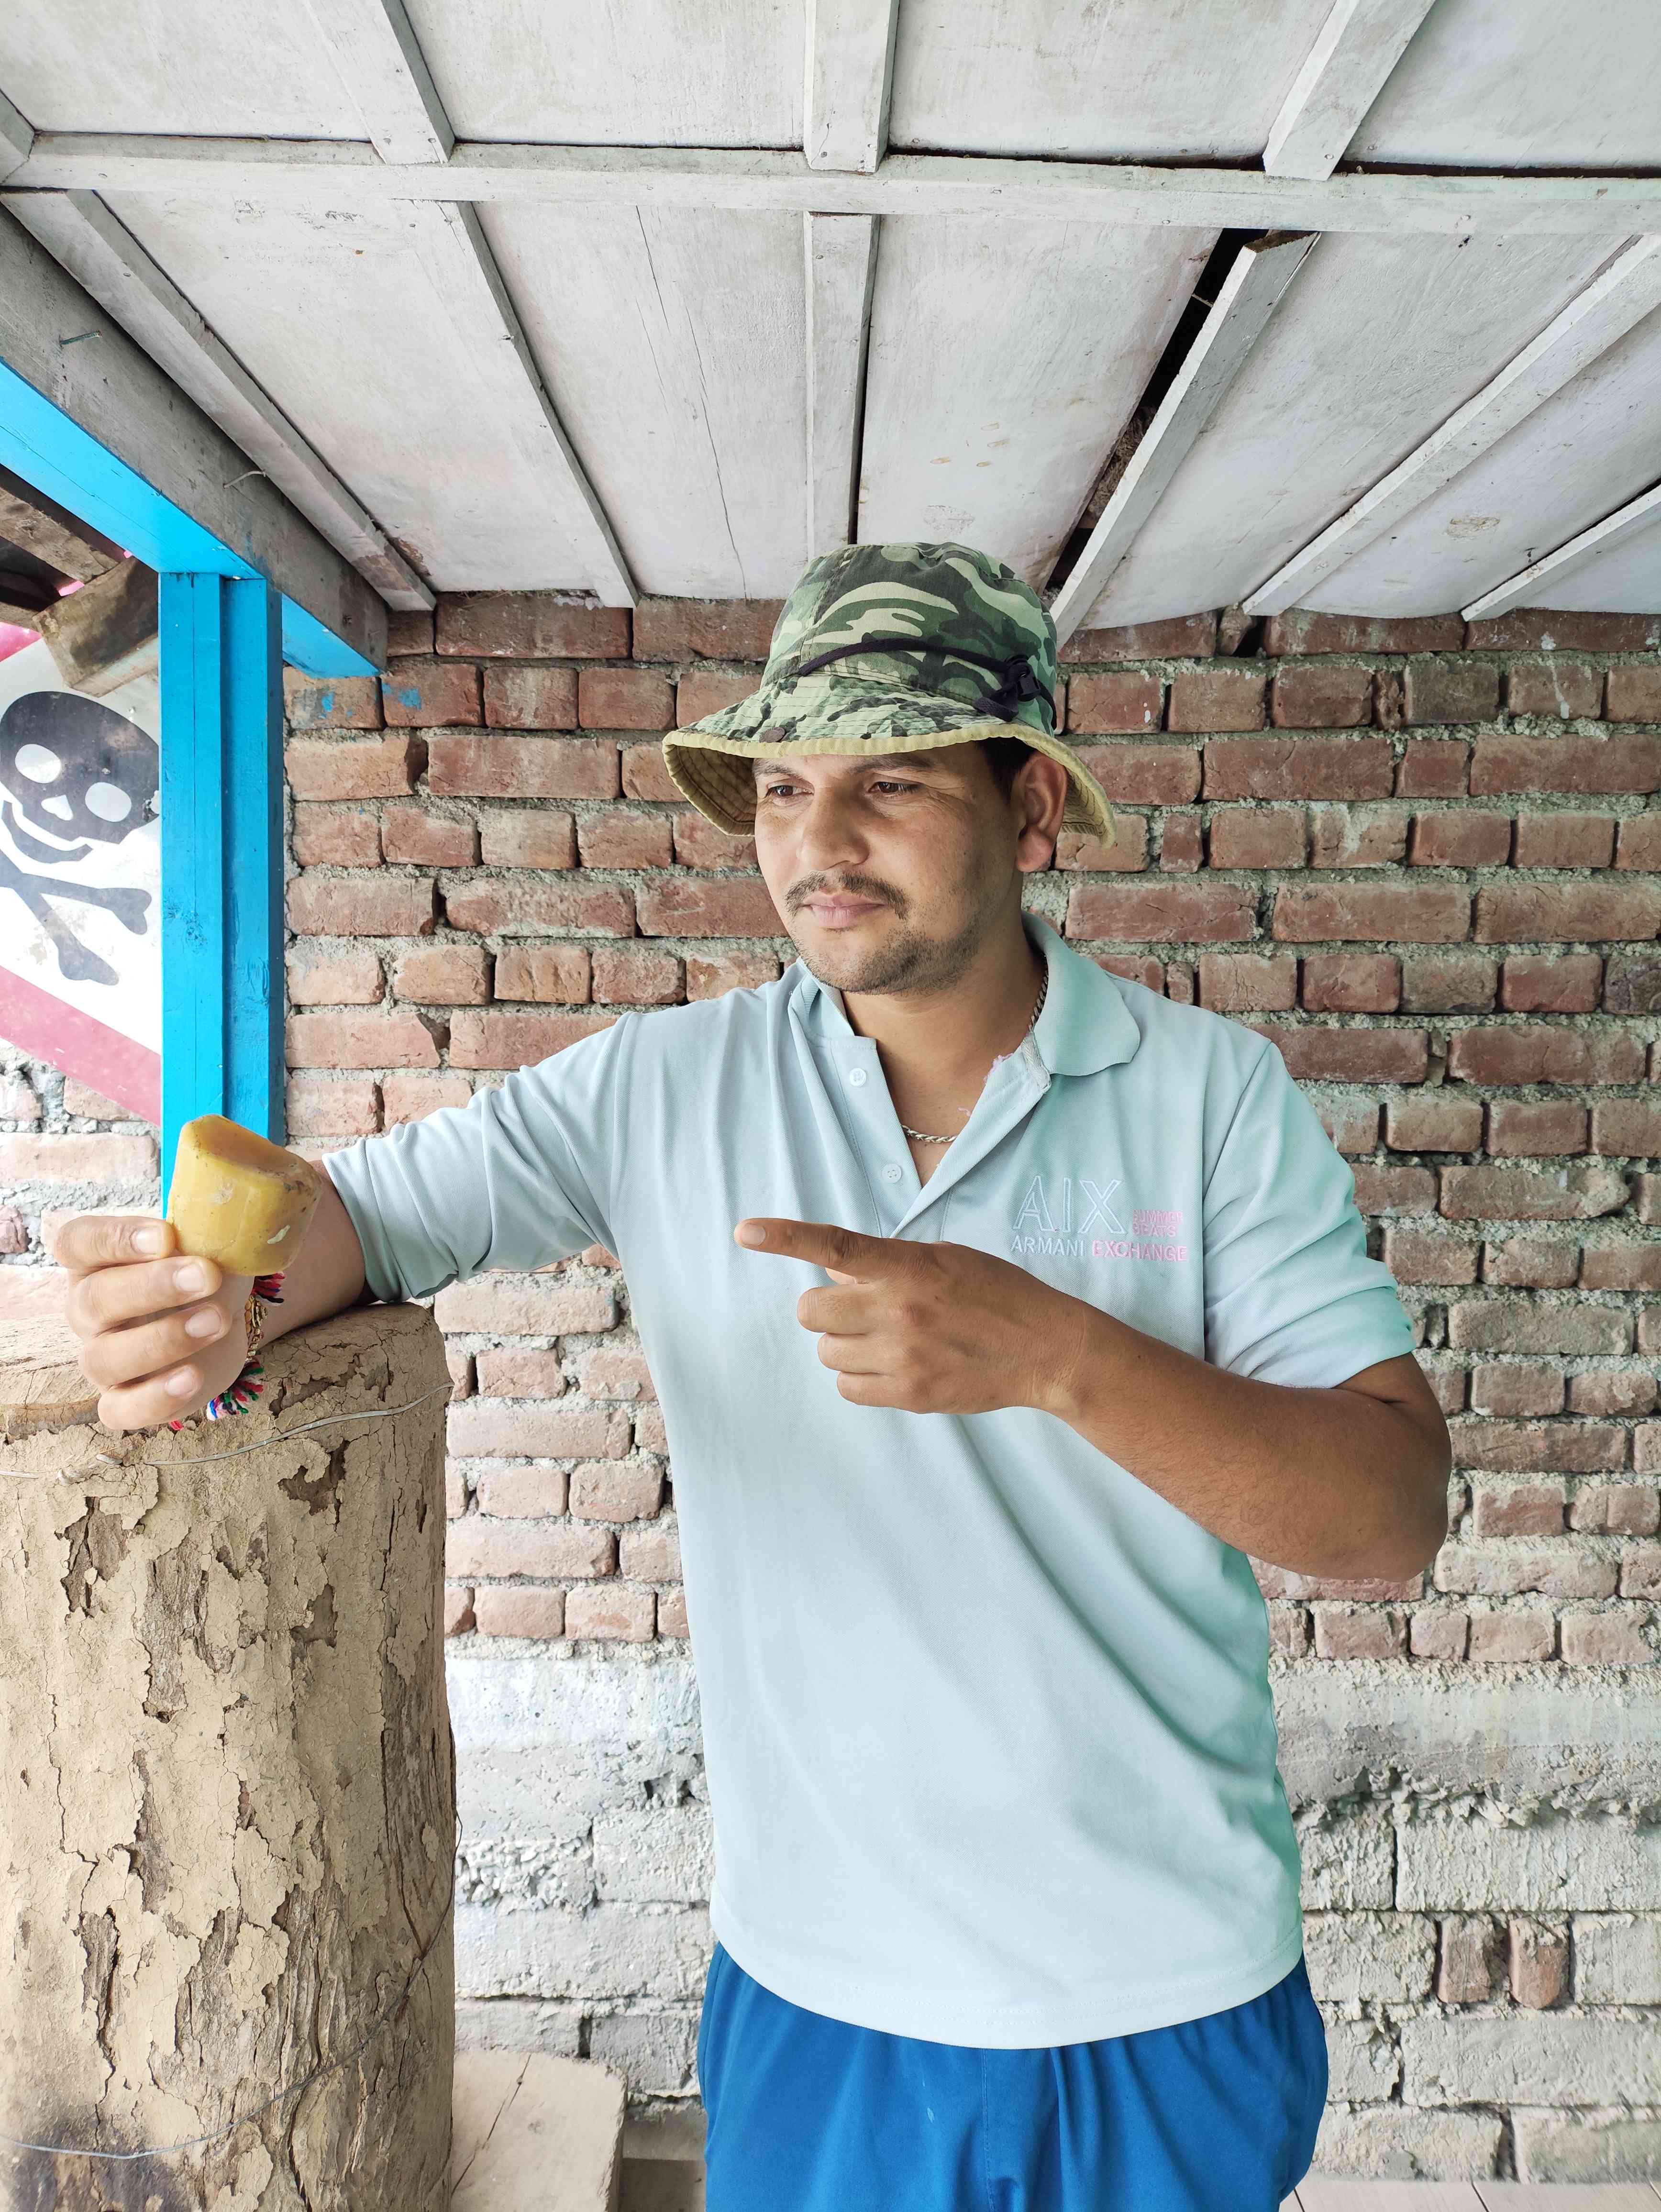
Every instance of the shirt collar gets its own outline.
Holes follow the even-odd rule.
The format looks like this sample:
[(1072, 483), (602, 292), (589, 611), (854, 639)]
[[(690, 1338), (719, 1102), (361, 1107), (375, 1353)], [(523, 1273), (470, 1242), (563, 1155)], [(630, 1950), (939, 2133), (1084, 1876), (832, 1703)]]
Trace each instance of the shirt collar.
[[(1030, 939), (1045, 959), (1049, 979), (1045, 1001), (1031, 1039), (1040, 1059), (1051, 1074), (1086, 1075), (1130, 1060), (1139, 1047), (1141, 1034), (1113, 977), (1067, 943), (1050, 922), (1030, 912), (1022, 916)], [(800, 957), (792, 964), (799, 972), (794, 994), (800, 1012), (828, 1034), (842, 1038), (853, 1036), (841, 991), (821, 982)]]

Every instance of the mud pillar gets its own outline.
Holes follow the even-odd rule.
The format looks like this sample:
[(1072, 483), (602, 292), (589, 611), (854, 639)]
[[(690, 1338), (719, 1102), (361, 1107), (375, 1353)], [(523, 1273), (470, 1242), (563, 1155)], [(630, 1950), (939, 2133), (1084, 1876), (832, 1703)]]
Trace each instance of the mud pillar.
[(434, 2212), (447, 2203), (453, 2015), (451, 1917), (454, 1795), (441, 1631), (446, 1367), (440, 1333), (421, 1309), (368, 1307), (300, 1332), (270, 1348), (259, 1408), (220, 1423), (120, 1438), (100, 1428), (64, 1333), (37, 1326), (0, 1334), (0, 2212)]

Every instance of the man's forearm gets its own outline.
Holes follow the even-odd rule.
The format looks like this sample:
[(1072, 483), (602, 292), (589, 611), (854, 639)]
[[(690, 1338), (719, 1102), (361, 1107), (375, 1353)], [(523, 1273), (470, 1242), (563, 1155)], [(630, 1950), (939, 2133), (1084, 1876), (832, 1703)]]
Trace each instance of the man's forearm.
[(301, 1243), (283, 1276), (281, 1302), (269, 1309), (264, 1334), (270, 1340), (356, 1304), (364, 1296), (366, 1285), (363, 1253), (356, 1229), (326, 1171), (321, 1175), (322, 1191)]
[(1094, 1308), (1078, 1303), (1074, 1339), (1043, 1407), (1212, 1533), (1257, 1559), (1315, 1577), (1397, 1579), (1412, 1576), (1433, 1558), (1445, 1534), (1446, 1430), (1412, 1358), (1387, 1362), (1340, 1389), (1295, 1389), (1234, 1376), (1134, 1329)]

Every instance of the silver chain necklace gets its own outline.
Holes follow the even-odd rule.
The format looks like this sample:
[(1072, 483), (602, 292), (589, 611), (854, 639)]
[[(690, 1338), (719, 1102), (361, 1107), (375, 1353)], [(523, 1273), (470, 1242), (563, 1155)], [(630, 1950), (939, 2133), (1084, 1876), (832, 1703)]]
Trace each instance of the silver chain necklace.
[[(951, 1136), (937, 1135), (922, 1132), (902, 1123), (901, 1127), (904, 1134), (910, 1140), (930, 1145), (948, 1145), (956, 1139)], [(1048, 988), (1048, 965), (1027, 1026), (1028, 1034), (1034, 1028), (1043, 1006)]]

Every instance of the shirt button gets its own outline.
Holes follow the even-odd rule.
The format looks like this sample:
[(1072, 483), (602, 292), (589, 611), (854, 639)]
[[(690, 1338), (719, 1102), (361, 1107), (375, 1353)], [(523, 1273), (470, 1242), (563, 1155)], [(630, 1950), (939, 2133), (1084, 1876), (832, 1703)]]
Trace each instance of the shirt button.
[(902, 1170), (897, 1164), (888, 1164), (882, 1168), (883, 1179), (891, 1183), (897, 1182), (901, 1179)]
[(850, 1086), (857, 1088), (864, 1085), (867, 1079), (867, 1071), (861, 1067), (856, 1066), (850, 1071), (847, 1079)]

